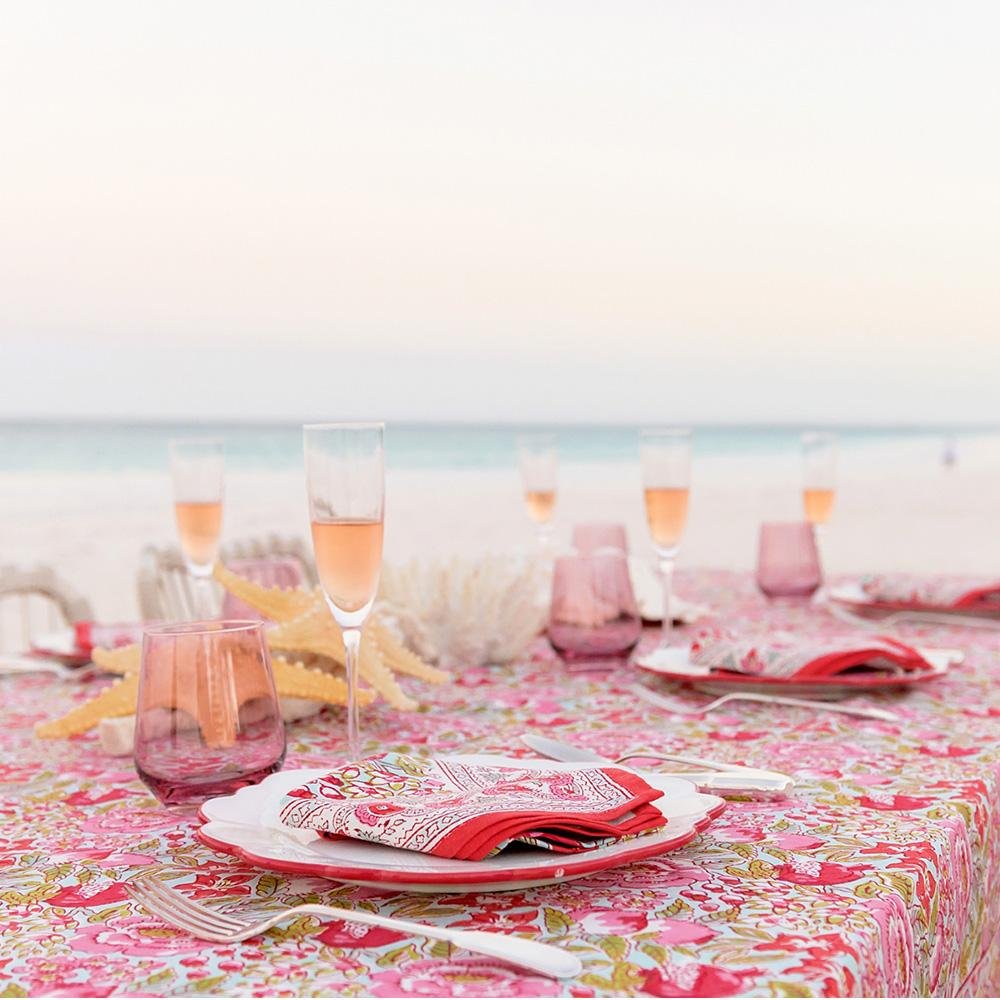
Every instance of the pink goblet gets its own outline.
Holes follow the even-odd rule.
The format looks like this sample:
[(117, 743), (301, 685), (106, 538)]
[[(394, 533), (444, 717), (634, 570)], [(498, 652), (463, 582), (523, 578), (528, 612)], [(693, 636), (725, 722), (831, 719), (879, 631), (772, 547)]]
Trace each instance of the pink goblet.
[(285, 753), (285, 734), (262, 622), (217, 620), (163, 625), (144, 630), (135, 735), (135, 764), (140, 777), (161, 802), (170, 805), (193, 805), (259, 781), (282, 766)]
[(813, 526), (809, 522), (763, 523), (760, 529), (756, 582), (761, 591), (769, 597), (805, 597), (814, 593), (823, 581)]
[(563, 556), (555, 560), (548, 637), (554, 649), (566, 660), (613, 660), (626, 657), (637, 643), (641, 634), (641, 622), (631, 585), (626, 558), (619, 551), (592, 555)]

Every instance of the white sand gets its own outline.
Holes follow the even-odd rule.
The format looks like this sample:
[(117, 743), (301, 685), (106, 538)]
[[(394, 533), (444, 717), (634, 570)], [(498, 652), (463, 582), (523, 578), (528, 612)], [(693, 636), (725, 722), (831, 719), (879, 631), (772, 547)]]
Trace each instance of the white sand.
[[(840, 484), (834, 516), (823, 546), (829, 572), (885, 570), (1000, 574), (1000, 437), (987, 437), (963, 444), (957, 469), (945, 471), (933, 442), (860, 447), (841, 456)], [(0, 564), (50, 564), (93, 604), (97, 616), (105, 620), (128, 619), (137, 615), (134, 580), (140, 551), (147, 543), (168, 544), (174, 540), (169, 482), (165, 474), (0, 474)], [(533, 533), (522, 508), (516, 470), (481, 471), (395, 471), (388, 475), (386, 557), (394, 560), (422, 554), (510, 550), (533, 545)], [(801, 518), (798, 460), (796, 455), (766, 458), (706, 458), (695, 462), (691, 514), (679, 566), (753, 567), (759, 521)], [(585, 520), (616, 520), (626, 523), (634, 551), (648, 552), (637, 465), (569, 466), (561, 471), (557, 539), (565, 543), (572, 523)], [(228, 476), (225, 533), (229, 539), (269, 533), (306, 534), (304, 486), (301, 474), (233, 472)]]

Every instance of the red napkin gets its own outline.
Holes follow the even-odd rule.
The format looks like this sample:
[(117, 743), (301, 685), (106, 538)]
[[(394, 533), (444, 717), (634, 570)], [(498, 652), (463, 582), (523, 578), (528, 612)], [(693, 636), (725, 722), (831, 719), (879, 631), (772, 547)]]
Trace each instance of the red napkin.
[(846, 671), (863, 667), (869, 670), (896, 674), (907, 671), (932, 669), (932, 665), (914, 648), (886, 636), (866, 637), (862, 640), (851, 638), (818, 639), (813, 636), (805, 637), (779, 632), (759, 637), (735, 637), (723, 632), (705, 632), (691, 644), (690, 658), (692, 663), (709, 667), (713, 671), (790, 679), (833, 677)]
[(964, 609), (1000, 612), (1000, 580), (964, 577), (946, 577), (919, 579), (901, 575), (871, 575), (863, 579), (861, 585), (863, 590), (874, 602), (899, 608), (948, 609)]
[(446, 758), (420, 758), (391, 753), (339, 768), (286, 794), (279, 816), (284, 825), (456, 859), (482, 860), (517, 842), (563, 853), (580, 852), (652, 831), (666, 823), (660, 811), (649, 803), (663, 794), (634, 773), (612, 766), (558, 771), (462, 763)]
[(96, 647), (113, 648), (143, 641), (143, 630), (150, 622), (102, 624), (91, 621), (79, 621), (74, 623), (75, 640), (78, 649), (88, 654)]

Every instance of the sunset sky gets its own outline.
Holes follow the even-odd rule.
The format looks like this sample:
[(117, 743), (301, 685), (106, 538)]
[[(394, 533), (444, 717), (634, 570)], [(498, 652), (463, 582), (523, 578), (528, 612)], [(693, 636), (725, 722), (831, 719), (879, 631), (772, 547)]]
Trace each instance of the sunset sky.
[(952, 2), (468, 2), (41, 2), (5, 5), (0, 40), (0, 332), (4, 378), (0, 417), (385, 417), (389, 419), (1000, 422), (1000, 71), (997, 66), (1000, 4)]

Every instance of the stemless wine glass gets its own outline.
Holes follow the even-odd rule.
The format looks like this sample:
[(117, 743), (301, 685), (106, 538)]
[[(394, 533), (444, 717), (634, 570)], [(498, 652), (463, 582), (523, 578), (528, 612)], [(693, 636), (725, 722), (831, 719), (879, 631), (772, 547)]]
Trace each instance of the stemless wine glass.
[(381, 569), (384, 511), (383, 423), (335, 423), (304, 426), (304, 445), (311, 530), (317, 570), (329, 608), (343, 634), (347, 685), (347, 748), (351, 760), (361, 759), (358, 711), (358, 660), (362, 627), (374, 604)]
[(547, 635), (552, 646), (565, 661), (585, 661), (592, 667), (613, 667), (625, 659), (640, 639), (642, 626), (629, 575), (627, 559), (623, 551), (607, 548), (597, 553), (561, 556), (555, 560)]
[(808, 597), (818, 589), (822, 582), (822, 575), (814, 528), (809, 522), (789, 522), (785, 523), (763, 523), (760, 529), (756, 580), (759, 588), (767, 597)]
[(137, 705), (134, 756), (139, 776), (161, 802), (170, 805), (193, 805), (253, 783), (280, 769), (285, 756), (285, 732), (273, 678), (263, 623), (234, 620), (213, 620), (155, 626), (144, 629)]
[(673, 570), (688, 512), (691, 457), (691, 435), (688, 429), (669, 428), (665, 429), (646, 429), (641, 432), (640, 451), (645, 503), (648, 526), (662, 579), (663, 591), (663, 619), (660, 648), (670, 646), (673, 629), (671, 603)]
[(835, 434), (827, 432), (806, 432), (801, 437), (803, 461), (803, 501), (806, 518), (819, 532), (830, 518), (834, 501), (836, 485), (837, 439)]
[(212, 615), (210, 578), (217, 555), (221, 533), (224, 469), (224, 445), (222, 439), (206, 438), (174, 439), (169, 442), (170, 465), (173, 483), (175, 515), (181, 547), (188, 570), (195, 582), (195, 599), (200, 608), (197, 613), (207, 616)]
[(558, 454), (555, 434), (532, 434), (520, 437), (518, 441), (519, 462), (524, 492), (525, 505), (529, 516), (536, 526), (539, 540), (544, 548), (551, 536), (551, 523), (556, 503), (558, 470)]

